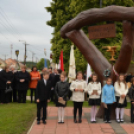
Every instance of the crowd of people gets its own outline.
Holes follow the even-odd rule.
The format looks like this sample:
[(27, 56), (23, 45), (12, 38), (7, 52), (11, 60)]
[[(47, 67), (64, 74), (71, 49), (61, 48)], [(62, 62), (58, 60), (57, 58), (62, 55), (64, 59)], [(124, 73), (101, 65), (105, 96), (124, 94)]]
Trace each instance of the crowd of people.
[[(111, 116), (112, 106), (113, 104), (115, 107), (116, 121), (119, 123), (124, 122), (124, 109), (127, 105), (127, 101), (126, 96), (128, 95), (130, 99), (131, 105), (131, 122), (134, 123), (134, 77), (131, 77), (131, 87), (129, 88), (127, 84), (126, 79), (124, 74), (120, 74), (117, 81), (114, 84), (109, 76), (106, 80), (106, 84), (102, 86), (98, 79), (98, 76), (93, 73), (89, 83), (87, 83), (83, 78), (85, 77), (81, 71), (77, 72), (75, 80), (68, 84), (68, 79), (66, 74), (67, 73), (59, 69), (54, 69), (52, 72), (52, 68), (43, 68), (42, 73), (38, 72), (37, 67), (33, 66), (30, 73), (26, 71), (26, 66), (22, 66), (20, 71), (15, 71), (14, 66), (6, 66), (0, 73), (0, 104), (14, 102), (22, 103), (26, 103), (27, 90), (30, 89), (31, 93), (31, 103), (33, 103), (33, 94), (35, 94), (34, 101), (37, 105), (37, 124), (40, 124), (41, 116), (40, 112), (43, 112), (42, 122), (46, 125), (47, 111), (47, 103), (52, 100), (58, 108), (58, 123), (64, 123), (64, 109), (67, 105), (67, 102), (70, 98), (73, 102), (74, 106), (73, 115), (74, 119), (74, 123), (82, 123), (82, 111), (83, 103), (85, 100), (85, 92), (89, 95), (88, 103), (91, 108), (91, 122), (94, 123), (96, 122), (97, 107), (103, 104), (105, 110), (104, 115), (104, 121), (107, 123), (111, 123), (110, 116)], [(78, 120), (77, 117), (77, 111), (79, 111), (78, 114)]]

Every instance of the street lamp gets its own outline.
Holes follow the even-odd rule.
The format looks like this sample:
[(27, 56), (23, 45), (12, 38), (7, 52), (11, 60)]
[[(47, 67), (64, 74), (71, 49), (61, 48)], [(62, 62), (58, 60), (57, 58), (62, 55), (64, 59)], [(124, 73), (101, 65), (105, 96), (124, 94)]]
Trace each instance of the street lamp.
[(15, 53), (17, 58), (18, 68), (19, 70), (19, 65), (18, 60), (19, 50), (16, 50)]

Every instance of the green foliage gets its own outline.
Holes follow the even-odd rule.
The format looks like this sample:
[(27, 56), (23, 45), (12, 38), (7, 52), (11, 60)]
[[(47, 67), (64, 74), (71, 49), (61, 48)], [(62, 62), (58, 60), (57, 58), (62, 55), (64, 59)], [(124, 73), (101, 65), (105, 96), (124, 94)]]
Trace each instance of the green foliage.
[[(32, 68), (32, 66), (36, 66), (36, 63), (35, 62), (27, 61), (26, 64), (27, 68)], [(23, 62), (22, 62), (23, 64), (25, 63)]]
[[(78, 13), (79, 13), (85, 10), (93, 8), (99, 8), (100, 5), (99, 0), (56, 0), (52, 0), (51, 5), (50, 7), (46, 7), (46, 10), (51, 13), (51, 20), (47, 22), (48, 25), (54, 28), (54, 32), (52, 33), (53, 37), (51, 41), (52, 45), (51, 49), (53, 53), (53, 61), (54, 63), (58, 63), (59, 55), (60, 55), (60, 51), (63, 49), (64, 56), (65, 70), (68, 71), (69, 64), (70, 48), (70, 46), (73, 44), (67, 39), (62, 39), (60, 35), (60, 30), (62, 26), (70, 20), (78, 15)], [(92, 40), (92, 41), (95, 45), (109, 61), (110, 57), (111, 59), (110, 53), (106, 52), (106, 50), (102, 49), (102, 46), (118, 46), (117, 52), (115, 57), (117, 60), (117, 58), (119, 54), (120, 48), (122, 41), (122, 23), (120, 22), (115, 22), (116, 26), (116, 37), (114, 38), (109, 38)], [(133, 0), (103, 0), (102, 6), (104, 7), (112, 5), (117, 5), (129, 7), (134, 5), (134, 4)], [(75, 51), (76, 65), (77, 70), (82, 70), (83, 72), (86, 68), (87, 63), (86, 61), (79, 50), (75, 47)], [(87, 26), (83, 28), (84, 32), (88, 35), (88, 26)], [(101, 24), (112, 23), (110, 22), (102, 22)], [(93, 25), (97, 25), (99, 24), (95, 24)]]
[[(44, 66), (44, 58), (41, 58), (39, 62), (37, 63), (37, 67), (39, 70), (43, 70), (42, 69)], [(49, 68), (50, 64), (50, 61), (48, 59), (47, 61), (47, 65)]]

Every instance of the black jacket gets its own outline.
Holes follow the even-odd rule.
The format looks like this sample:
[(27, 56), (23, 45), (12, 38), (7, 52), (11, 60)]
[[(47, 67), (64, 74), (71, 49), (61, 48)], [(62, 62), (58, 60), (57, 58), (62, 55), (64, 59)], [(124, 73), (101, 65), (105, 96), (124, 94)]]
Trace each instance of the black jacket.
[(66, 101), (67, 98), (66, 98), (69, 92), (69, 83), (68, 82), (64, 82), (58, 81), (60, 82), (57, 82), (55, 89), (55, 93), (58, 100), (58, 97), (64, 97), (62, 98)]
[(128, 95), (131, 101), (134, 101), (134, 85), (132, 85), (129, 89)]
[[(11, 81), (12, 84), (12, 82), (14, 77), (12, 72), (11, 71), (7, 72), (4, 70), (3, 69), (0, 73), (0, 89), (6, 89), (7, 85), (7, 83), (6, 85), (7, 81)], [(10, 85), (9, 83), (8, 85)]]
[[(21, 71), (17, 73), (16, 72), (16, 76), (15, 80), (16, 78), (17, 89), (20, 90), (28, 90), (28, 88), (30, 80), (30, 75), (27, 71), (23, 72)], [(20, 82), (20, 79), (24, 79), (25, 81), (24, 82)]]
[(60, 75), (56, 74), (54, 77), (54, 88), (56, 85), (56, 83), (60, 81)]
[(50, 99), (51, 85), (50, 81), (47, 81), (47, 85), (45, 85), (44, 80), (45, 79), (42, 79), (39, 81), (38, 82), (36, 90), (36, 95), (37, 99), (39, 99), (41, 101), (49, 100)]
[(51, 83), (51, 88), (54, 88), (55, 87), (54, 82), (55, 84), (54, 80), (55, 82), (55, 76), (52, 72), (49, 76), (49, 80)]

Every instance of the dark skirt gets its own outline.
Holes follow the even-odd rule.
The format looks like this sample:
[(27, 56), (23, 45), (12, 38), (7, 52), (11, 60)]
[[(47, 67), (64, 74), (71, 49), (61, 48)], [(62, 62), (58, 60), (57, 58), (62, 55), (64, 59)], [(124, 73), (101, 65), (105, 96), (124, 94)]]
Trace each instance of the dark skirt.
[(100, 97), (99, 99), (89, 99), (88, 103), (90, 103), (88, 104), (92, 106), (96, 105), (100, 105), (101, 101)]
[(125, 103), (121, 104), (119, 103), (120, 97), (116, 96), (116, 108), (123, 108), (127, 107), (127, 103), (126, 96), (124, 102)]
[(67, 103), (66, 101), (65, 105), (60, 103), (57, 101), (56, 103), (56, 107), (66, 107)]

